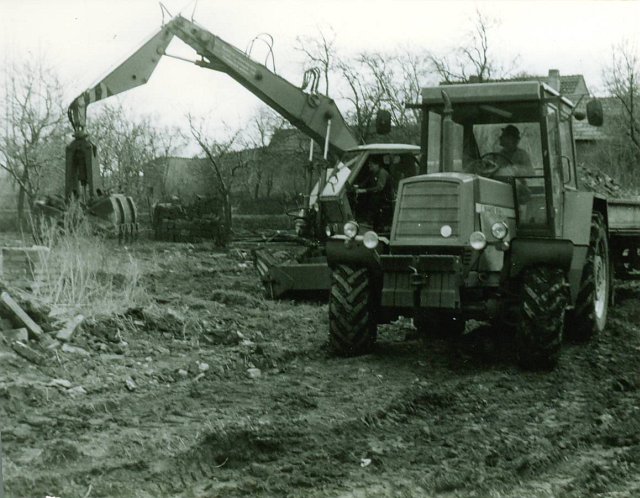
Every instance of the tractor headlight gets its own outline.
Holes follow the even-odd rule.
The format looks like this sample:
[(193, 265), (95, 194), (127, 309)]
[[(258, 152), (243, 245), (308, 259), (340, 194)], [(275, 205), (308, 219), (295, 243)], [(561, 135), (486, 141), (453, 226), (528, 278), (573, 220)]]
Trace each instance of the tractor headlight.
[(487, 245), (487, 241), (485, 235), (479, 231), (471, 233), (469, 241), (472, 248), (479, 251), (484, 249)]
[(352, 239), (355, 238), (358, 233), (359, 226), (358, 226), (357, 222), (353, 221), (346, 222), (343, 228), (344, 235), (348, 238)]
[(327, 236), (328, 237), (332, 237), (334, 234), (334, 229), (332, 225), (331, 224), (327, 224), (325, 228), (325, 232)]
[(502, 240), (507, 236), (508, 232), (508, 226), (503, 222), (495, 222), (491, 227), (491, 232), (494, 237), (499, 240)]
[(378, 246), (379, 242), (379, 238), (377, 234), (373, 231), (368, 231), (364, 234), (363, 239), (363, 244), (366, 248), (370, 249), (374, 249)]

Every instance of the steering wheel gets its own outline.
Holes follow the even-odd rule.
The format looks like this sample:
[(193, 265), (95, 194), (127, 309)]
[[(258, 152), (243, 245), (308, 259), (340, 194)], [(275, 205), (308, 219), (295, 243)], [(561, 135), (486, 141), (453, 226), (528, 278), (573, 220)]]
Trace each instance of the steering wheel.
[(489, 177), (495, 174), (502, 166), (494, 160), (500, 158), (507, 162), (507, 165), (514, 165), (511, 159), (505, 155), (499, 152), (489, 152), (484, 154), (478, 159), (472, 162), (469, 166), (471, 170), (480, 175)]

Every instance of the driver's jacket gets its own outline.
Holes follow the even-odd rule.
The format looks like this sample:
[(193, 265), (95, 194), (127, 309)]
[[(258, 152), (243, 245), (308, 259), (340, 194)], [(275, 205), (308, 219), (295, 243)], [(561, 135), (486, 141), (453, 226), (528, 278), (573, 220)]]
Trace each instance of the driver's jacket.
[[(500, 167), (497, 176), (531, 176), (535, 174), (528, 153), (520, 148), (516, 148), (513, 152), (509, 152), (503, 148), (496, 157), (496, 162)], [(510, 160), (511, 164), (506, 160)]]

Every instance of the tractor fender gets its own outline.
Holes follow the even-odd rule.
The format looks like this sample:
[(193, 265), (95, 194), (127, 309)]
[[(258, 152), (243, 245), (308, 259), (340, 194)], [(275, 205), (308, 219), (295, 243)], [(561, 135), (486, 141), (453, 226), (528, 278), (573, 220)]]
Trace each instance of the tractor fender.
[(562, 238), (569, 240), (575, 245), (580, 246), (589, 246), (592, 212), (597, 211), (603, 215), (606, 224), (608, 227), (608, 215), (606, 198), (592, 192), (566, 191), (564, 195), (565, 199), (564, 203), (563, 220), (564, 233)]
[(570, 240), (574, 246), (574, 251), (569, 271), (567, 275), (571, 293), (571, 304), (575, 303), (579, 290), (590, 241), (592, 216), (594, 212), (598, 212), (602, 215), (608, 232), (608, 207), (606, 198), (601, 195), (591, 192), (565, 191), (565, 197), (563, 219), (563, 225), (564, 229), (563, 238)]
[(535, 239), (514, 239), (512, 246), (510, 272), (512, 276), (517, 276), (524, 268), (540, 264), (556, 266), (566, 271), (571, 293), (571, 302), (574, 303), (577, 297), (590, 239), (592, 212), (600, 212), (607, 224), (607, 203), (605, 198), (597, 194), (589, 192), (566, 191), (563, 216), (563, 238), (554, 240)]
[(552, 266), (563, 269), (565, 271), (569, 271), (574, 253), (574, 247), (570, 240), (536, 239), (525, 239), (519, 238), (513, 240), (510, 255), (510, 275), (513, 277), (517, 276), (526, 268), (539, 265)]

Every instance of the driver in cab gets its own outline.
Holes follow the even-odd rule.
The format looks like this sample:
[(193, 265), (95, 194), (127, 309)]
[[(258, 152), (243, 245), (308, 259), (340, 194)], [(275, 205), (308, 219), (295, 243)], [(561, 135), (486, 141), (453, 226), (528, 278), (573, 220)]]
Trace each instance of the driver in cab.
[(509, 125), (501, 129), (501, 134), (499, 140), (501, 150), (497, 151), (493, 156), (498, 167), (495, 176), (529, 176), (535, 174), (528, 153), (518, 146), (521, 138), (519, 129), (513, 125)]
[(369, 216), (375, 230), (383, 231), (385, 226), (389, 224), (392, 210), (394, 191), (389, 172), (381, 166), (381, 159), (377, 157), (371, 157), (369, 160), (369, 175), (362, 187), (354, 185), (356, 194), (369, 194), (368, 205)]

